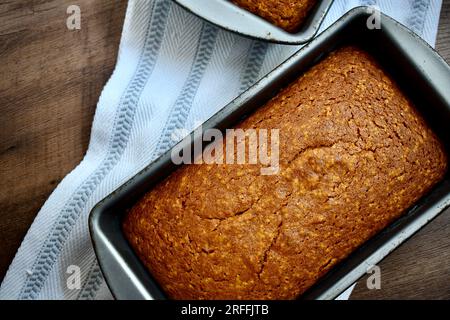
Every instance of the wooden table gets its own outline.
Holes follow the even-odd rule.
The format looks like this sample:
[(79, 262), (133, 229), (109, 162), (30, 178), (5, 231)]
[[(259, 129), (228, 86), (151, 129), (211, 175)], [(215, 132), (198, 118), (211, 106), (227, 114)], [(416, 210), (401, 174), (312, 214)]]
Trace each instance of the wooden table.
[[(80, 162), (87, 148), (92, 120), (99, 95), (114, 66), (127, 1), (111, 0), (79, 0), (75, 3), (81, 7), (81, 30), (68, 30), (66, 26), (67, 7), (75, 2), (68, 0), (42, 0), (38, 2), (29, 0), (12, 0), (0, 2), (0, 202), (0, 279), (2, 279), (18, 247), (39, 209), (62, 178)], [(450, 299), (450, 210), (442, 214), (399, 248), (380, 264), (382, 275), (382, 290), (367, 290), (364, 278), (360, 281), (352, 295), (354, 299), (387, 298), (423, 298)], [(438, 50), (450, 63), (450, 0), (444, 0), (437, 45)]]

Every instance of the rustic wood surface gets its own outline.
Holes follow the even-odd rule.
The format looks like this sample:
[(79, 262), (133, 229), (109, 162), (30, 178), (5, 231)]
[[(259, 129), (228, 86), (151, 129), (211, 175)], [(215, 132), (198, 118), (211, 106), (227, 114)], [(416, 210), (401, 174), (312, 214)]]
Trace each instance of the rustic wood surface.
[[(22, 239), (38, 211), (59, 181), (79, 163), (87, 148), (91, 123), (98, 97), (114, 66), (126, 4), (124, 0), (77, 0), (82, 12), (81, 30), (71, 31), (66, 28), (66, 9), (74, 1), (66, 0), (13, 0), (0, 2), (0, 212), (0, 279), (2, 279)], [(368, 290), (365, 285), (365, 279), (361, 280), (352, 295), (353, 299), (390, 298), (421, 298), (450, 299), (450, 211), (446, 211), (383, 261), (380, 265), (382, 273), (382, 290)], [(437, 50), (450, 62), (450, 0), (444, 0), (437, 43)]]
[(75, 3), (71, 0), (12, 0), (0, 2), (0, 230), (0, 280), (4, 274), (23, 238), (39, 209), (62, 178), (81, 161), (88, 144), (92, 120), (99, 95), (115, 64), (126, 5), (126, 1), (102, 0), (79, 0), (75, 2), (81, 7), (81, 30), (68, 30), (66, 23), (68, 6)]

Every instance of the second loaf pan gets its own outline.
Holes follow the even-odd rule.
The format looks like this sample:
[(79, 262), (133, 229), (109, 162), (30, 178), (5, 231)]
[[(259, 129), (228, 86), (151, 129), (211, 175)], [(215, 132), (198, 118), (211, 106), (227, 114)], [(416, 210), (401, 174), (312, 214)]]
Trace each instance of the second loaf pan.
[[(366, 26), (367, 20), (373, 12), (366, 8), (358, 8), (349, 12), (318, 37), (225, 107), (206, 122), (203, 126), (203, 130), (210, 128), (226, 129), (232, 127), (275, 95), (281, 89), (298, 77), (327, 54), (346, 44), (357, 44), (372, 54), (391, 75), (410, 98), (435, 132), (445, 144), (446, 149), (450, 150), (450, 134), (448, 127), (450, 120), (450, 68), (434, 50), (410, 31), (390, 18), (381, 15), (381, 29), (369, 30)], [(172, 163), (169, 151), (139, 173), (97, 205), (91, 213), (89, 220), (91, 236), (101, 269), (114, 296), (119, 299), (165, 299), (165, 295), (135, 254), (123, 235), (121, 225), (124, 215), (129, 208), (148, 191), (178, 167)], [(450, 178), (448, 173), (442, 182), (423, 198), (401, 218), (363, 245), (337, 266), (301, 297), (305, 299), (333, 299), (363, 275), (371, 265), (376, 264), (409, 237), (444, 210), (450, 206)]]
[(232, 32), (249, 37), (271, 42), (289, 44), (302, 44), (308, 42), (315, 36), (333, 1), (334, 0), (318, 0), (308, 15), (300, 30), (296, 33), (290, 33), (274, 25), (260, 17), (244, 9), (239, 7), (228, 0), (174, 0), (179, 5), (203, 19)]

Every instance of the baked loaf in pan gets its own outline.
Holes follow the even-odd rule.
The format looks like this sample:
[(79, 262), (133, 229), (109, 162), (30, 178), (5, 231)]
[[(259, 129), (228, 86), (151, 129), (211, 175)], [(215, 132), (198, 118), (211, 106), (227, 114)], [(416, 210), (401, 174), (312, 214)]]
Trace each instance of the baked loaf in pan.
[(263, 18), (273, 24), (289, 32), (293, 33), (299, 31), (303, 23), (306, 19), (310, 11), (318, 0), (298, 0), (294, 1), (290, 0), (232, 0), (233, 3)]
[(434, 186), (446, 173), (447, 159), (443, 146), (398, 87), (369, 54), (356, 47), (346, 47), (337, 50), (311, 69), (236, 127), (244, 129), (251, 128), (279, 129), (280, 144), (279, 148), (280, 172), (273, 175), (260, 175), (260, 165), (195, 164), (182, 166), (147, 194), (127, 214), (123, 227), (125, 235), (138, 255), (169, 296), (176, 299), (292, 299), (298, 297), (328, 271), (358, 247), (401, 215)]

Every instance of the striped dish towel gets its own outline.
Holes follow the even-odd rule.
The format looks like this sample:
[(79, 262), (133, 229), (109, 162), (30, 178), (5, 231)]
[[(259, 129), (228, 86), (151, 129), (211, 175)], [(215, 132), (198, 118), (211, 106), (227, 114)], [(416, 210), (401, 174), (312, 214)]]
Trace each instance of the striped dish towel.
[[(88, 229), (88, 214), (95, 204), (174, 144), (173, 130), (185, 128), (190, 131), (197, 124), (204, 121), (297, 50), (300, 47), (270, 44), (244, 38), (217, 28), (184, 11), (170, 0), (130, 0), (126, 15), (116, 68), (101, 94), (94, 119), (89, 147), (84, 159), (57, 187), (40, 211), (25, 238), (0, 288), (0, 299), (110, 299), (111, 295), (102, 276), (91, 245)], [(441, 0), (335, 0), (322, 28), (328, 26), (351, 8), (360, 5), (378, 5), (381, 10), (409, 27), (433, 46), (435, 42), (441, 4)], [(81, 273), (80, 283), (68, 288), (67, 281), (72, 268), (78, 268)]]

